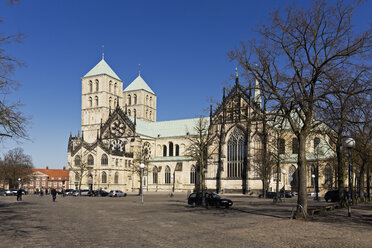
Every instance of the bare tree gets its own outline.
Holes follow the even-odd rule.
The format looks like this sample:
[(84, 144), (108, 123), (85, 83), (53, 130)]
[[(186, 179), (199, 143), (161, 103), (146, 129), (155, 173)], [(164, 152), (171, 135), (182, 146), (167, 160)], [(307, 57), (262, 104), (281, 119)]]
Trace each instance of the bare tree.
[(92, 166), (88, 165), (88, 163), (86, 159), (84, 159), (84, 156), (78, 156), (80, 157), (75, 157), (75, 160), (73, 165), (70, 163), (68, 163), (69, 170), (74, 172), (75, 177), (78, 177), (79, 181), (78, 185), (79, 195), (81, 195), (81, 187), (83, 178), (90, 174), (92, 170)]
[(271, 96), (268, 106), (271, 108), (271, 112), (286, 119), (289, 123), (293, 132), (297, 136), (299, 144), (298, 161), (298, 183), (299, 191), (297, 212), (300, 213), (300, 205), (304, 210), (304, 214), (307, 215), (307, 177), (306, 142), (311, 131), (321, 123), (313, 121), (316, 117), (316, 105), (334, 92), (325, 86), (325, 82), (330, 82), (329, 73), (341, 68), (347, 64), (362, 66), (367, 58), (362, 56), (370, 53), (371, 43), (371, 29), (355, 34), (351, 22), (356, 4), (347, 5), (340, 1), (333, 5), (328, 4), (324, 1), (313, 1), (312, 5), (307, 9), (300, 8), (294, 5), (287, 6), (284, 17), (279, 10), (270, 14), (270, 24), (261, 26), (258, 31), (259, 40), (252, 39), (246, 43), (241, 43), (241, 47), (235, 49), (229, 53), (231, 59), (238, 61), (245, 72), (246, 76), (261, 81), (261, 91)]
[(15, 188), (18, 184), (19, 177), (24, 183), (31, 174), (33, 166), (31, 156), (24, 154), (24, 150), (20, 148), (16, 148), (9, 151), (5, 154), (3, 159), (0, 162), (0, 170), (1, 180), (6, 183), (8, 183), (10, 188)]
[(139, 176), (140, 180), (140, 184), (141, 188), (140, 187), (139, 195), (141, 195), (143, 190), (142, 186), (143, 176), (145, 175), (141, 175), (142, 170), (141, 172), (140, 164), (142, 164), (142, 162), (145, 166), (143, 170), (148, 176), (149, 170), (149, 163), (148, 161), (150, 157), (150, 152), (144, 144), (144, 146), (137, 150), (135, 158), (133, 161), (132, 170), (132, 177), (133, 179), (133, 174), (137, 174)]
[(216, 138), (215, 134), (210, 133), (209, 130), (208, 123), (206, 119), (202, 117), (200, 117), (196, 124), (194, 128), (196, 134), (191, 136), (187, 139), (190, 143), (186, 150), (186, 154), (192, 158), (196, 162), (199, 179), (199, 189), (202, 195), (202, 206), (206, 206), (206, 202), (205, 195), (206, 192), (205, 187), (205, 172), (207, 169), (207, 165), (208, 161), (212, 156), (215, 152), (219, 146), (212, 146)]
[[(16, 58), (12, 57), (8, 55), (3, 47), (8, 44), (16, 42), (21, 42), (25, 36), (24, 34), (7, 35), (0, 33), (0, 140), (6, 138), (27, 138), (26, 126), (28, 118), (22, 113), (19, 109), (21, 105), (20, 102), (13, 103), (8, 101), (7, 97), (12, 91), (17, 89), (18, 83), (14, 81), (11, 77), (12, 74), (14, 74), (15, 68), (24, 65), (21, 61)], [(10, 1), (10, 4), (16, 3), (19, 1), (13, 0)], [(0, 18), (0, 24), (3, 22)]]

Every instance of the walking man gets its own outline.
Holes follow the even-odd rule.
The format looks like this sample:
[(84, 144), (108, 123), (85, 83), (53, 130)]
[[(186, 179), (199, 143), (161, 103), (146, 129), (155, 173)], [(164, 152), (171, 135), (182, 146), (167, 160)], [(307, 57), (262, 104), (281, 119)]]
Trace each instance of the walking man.
[(17, 201), (22, 201), (22, 188), (19, 188), (17, 192)]
[(51, 192), (52, 196), (53, 202), (55, 202), (57, 193), (55, 188), (52, 188)]

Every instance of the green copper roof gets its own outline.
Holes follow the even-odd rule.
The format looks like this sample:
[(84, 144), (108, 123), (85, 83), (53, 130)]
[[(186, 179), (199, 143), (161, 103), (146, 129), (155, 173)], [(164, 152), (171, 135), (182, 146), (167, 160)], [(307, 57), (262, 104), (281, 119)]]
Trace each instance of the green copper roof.
[[(139, 119), (136, 120), (136, 132), (142, 135), (155, 138), (176, 137), (192, 135), (196, 135), (195, 126), (197, 125), (199, 118), (194, 118), (192, 119), (173, 120), (169, 121), (151, 122)], [(208, 126), (209, 124), (209, 117), (205, 117), (202, 119), (206, 119)], [(128, 117), (133, 121), (134, 117)]]
[(140, 75), (133, 81), (133, 82), (126, 87), (124, 91), (126, 92), (127, 91), (144, 90), (145, 90), (155, 95), (155, 94), (148, 85), (143, 79)]
[(84, 77), (88, 77), (93, 76), (102, 75), (104, 74), (112, 77), (121, 81), (121, 80), (117, 75), (106, 62), (103, 58), (96, 66), (87, 73)]

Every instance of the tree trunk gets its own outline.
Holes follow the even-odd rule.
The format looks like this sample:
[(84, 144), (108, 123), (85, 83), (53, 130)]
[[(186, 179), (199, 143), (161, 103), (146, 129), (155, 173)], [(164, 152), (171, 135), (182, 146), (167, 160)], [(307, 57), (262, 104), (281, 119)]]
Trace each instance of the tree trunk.
[(274, 201), (276, 203), (278, 202), (279, 192), (279, 176), (278, 176), (280, 172), (280, 166), (279, 153), (278, 155), (278, 159), (276, 167), (277, 180), (276, 181), (276, 195)]
[(364, 176), (365, 167), (365, 163), (366, 162), (362, 161), (362, 164), (360, 168), (359, 175), (359, 180), (358, 184), (359, 188), (359, 194), (361, 202), (364, 202), (365, 201), (364, 196), (364, 182), (365, 174)]
[(262, 181), (262, 190), (263, 198), (266, 198), (266, 187), (265, 180), (264, 179), (260, 180)]
[(344, 179), (345, 171), (345, 167), (343, 162), (342, 153), (340, 148), (341, 144), (339, 143), (342, 141), (338, 141), (336, 146), (337, 162), (338, 177), (337, 179), (338, 185), (338, 189), (340, 202), (341, 204), (345, 204), (345, 198), (344, 194), (345, 186)]
[(297, 214), (301, 213), (301, 210), (299, 206), (302, 206), (305, 216), (303, 217), (307, 217), (308, 213), (307, 212), (308, 205), (307, 200), (307, 179), (306, 174), (307, 170), (306, 151), (306, 136), (304, 135), (299, 135), (298, 140), (299, 144), (298, 161), (298, 197)]
[(369, 202), (371, 200), (370, 193), (371, 195), (370, 188), (371, 172), (371, 168), (370, 165), (367, 165), (367, 183), (366, 181), (367, 185), (367, 198)]

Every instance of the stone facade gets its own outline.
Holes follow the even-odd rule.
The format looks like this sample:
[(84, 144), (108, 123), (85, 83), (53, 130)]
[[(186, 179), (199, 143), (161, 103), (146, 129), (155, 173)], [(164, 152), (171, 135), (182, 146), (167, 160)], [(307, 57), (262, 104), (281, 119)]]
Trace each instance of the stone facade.
[[(190, 139), (195, 133), (194, 128), (199, 119), (174, 120), (156, 122), (157, 97), (140, 75), (123, 90), (123, 83), (102, 58), (100, 63), (82, 78), (82, 115), (81, 134), (69, 138), (67, 158), (70, 175), (70, 188), (77, 188), (81, 177), (81, 188), (132, 191), (138, 190), (140, 183), (140, 162), (145, 164), (142, 178), (144, 190), (153, 191), (193, 191), (197, 182), (197, 164), (188, 156), (186, 151), (190, 144)], [(220, 192), (241, 192), (246, 193), (259, 192), (263, 186), (255, 168), (258, 154), (262, 147), (260, 136), (264, 127), (262, 116), (259, 90), (254, 91), (254, 97), (247, 94), (239, 84), (237, 76), (234, 87), (225, 95), (225, 89), (221, 105), (211, 112), (210, 117), (202, 118), (208, 123), (210, 132), (215, 134), (218, 138), (211, 148), (213, 155), (208, 161), (206, 172), (206, 185), (208, 189)], [(275, 190), (276, 178), (280, 180), (279, 187), (296, 190), (296, 164), (295, 137), (288, 127), (280, 130), (280, 138), (274, 124), (267, 123), (267, 130), (271, 150), (277, 140), (281, 139), (280, 170), (287, 173), (274, 176), (270, 181), (269, 190)], [(309, 168), (309, 191), (314, 191), (312, 176), (315, 172), (315, 168), (319, 168), (319, 187), (322, 191), (333, 186), (334, 173), (330, 161), (334, 156), (327, 136), (315, 131), (310, 137), (307, 145)]]

